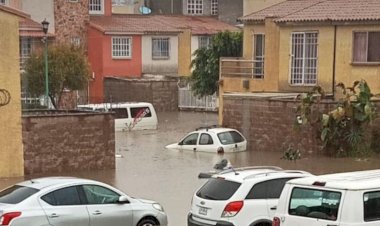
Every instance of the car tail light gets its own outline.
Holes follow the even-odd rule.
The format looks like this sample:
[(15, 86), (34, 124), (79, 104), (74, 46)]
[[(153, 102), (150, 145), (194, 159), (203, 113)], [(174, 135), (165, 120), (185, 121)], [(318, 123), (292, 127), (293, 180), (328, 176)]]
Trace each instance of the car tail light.
[(241, 209), (243, 208), (244, 202), (242, 201), (235, 201), (233, 202), (229, 202), (231, 203), (227, 204), (223, 212), (221, 217), (233, 217), (237, 214), (238, 214)]
[(224, 151), (223, 147), (219, 147), (217, 150), (217, 153), (220, 154), (224, 153)]
[(280, 226), (280, 219), (278, 217), (274, 217), (272, 222), (272, 226)]
[(10, 213), (6, 213), (1, 216), (0, 221), (0, 225), (9, 225), (10, 222), (15, 218), (19, 217), (21, 214), (21, 212), (8, 212)]

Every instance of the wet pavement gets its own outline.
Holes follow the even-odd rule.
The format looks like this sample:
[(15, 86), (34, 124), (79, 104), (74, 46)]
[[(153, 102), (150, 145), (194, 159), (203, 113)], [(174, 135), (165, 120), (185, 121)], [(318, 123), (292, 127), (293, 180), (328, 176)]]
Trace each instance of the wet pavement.
[[(115, 186), (132, 196), (155, 200), (160, 202), (164, 207), (168, 215), (170, 226), (185, 226), (187, 214), (193, 193), (204, 181), (197, 178), (198, 174), (212, 169), (213, 164), (223, 158), (229, 159), (233, 166), (270, 165), (280, 166), (285, 169), (294, 169), (305, 170), (315, 174), (371, 169), (375, 169), (380, 166), (378, 157), (366, 159), (344, 158), (339, 159), (316, 155), (304, 156), (299, 160), (293, 162), (281, 159), (282, 152), (267, 152), (251, 151), (219, 155), (211, 153), (200, 153), (171, 150), (164, 150), (166, 145), (178, 141), (188, 132), (193, 131), (196, 127), (217, 124), (217, 114), (213, 113), (191, 112), (171, 112), (169, 113), (159, 113), (159, 129), (155, 131), (146, 131), (120, 132), (116, 133), (116, 153), (121, 157), (116, 159), (116, 170), (110, 170), (86, 172), (72, 172), (62, 173), (58, 175), (74, 176), (99, 180)], [(14, 178), (10, 179), (0, 179), (0, 188), (4, 187), (24, 179), (25, 178)], [(51, 175), (33, 175), (30, 177), (49, 176)]]

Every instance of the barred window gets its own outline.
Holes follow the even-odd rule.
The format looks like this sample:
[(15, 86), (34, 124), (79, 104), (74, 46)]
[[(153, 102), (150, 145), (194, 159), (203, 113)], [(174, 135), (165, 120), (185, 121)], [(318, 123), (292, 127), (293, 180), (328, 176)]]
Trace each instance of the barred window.
[(211, 0), (211, 15), (218, 15), (218, 0)]
[(254, 60), (253, 77), (256, 78), (263, 78), (264, 76), (264, 66), (265, 46), (265, 35), (263, 34), (255, 34), (254, 37)]
[(294, 32), (291, 36), (292, 49), (291, 50), (291, 67), (290, 84), (297, 85), (315, 85), (317, 82), (317, 71), (318, 49), (318, 32)]
[(104, 14), (104, 0), (89, 0), (89, 13), (92, 14)]
[(199, 48), (207, 48), (211, 43), (211, 37), (209, 36), (199, 36), (198, 41)]
[(152, 58), (155, 59), (167, 59), (170, 57), (169, 53), (170, 45), (169, 38), (152, 38)]
[(112, 5), (115, 6), (123, 6), (127, 5), (127, 1), (128, 1), (129, 4), (133, 4), (133, 2), (131, 2), (131, 0), (112, 0)]
[(203, 0), (187, 0), (187, 13), (190, 14), (195, 15), (199, 15), (203, 14)]
[(81, 38), (79, 37), (72, 37), (71, 40), (71, 44), (78, 47), (79, 46), (81, 45)]
[(132, 39), (129, 37), (112, 37), (112, 57), (115, 58), (130, 58), (132, 55), (131, 51), (132, 47)]
[(7, 0), (0, 0), (0, 5), (7, 5), (8, 4)]
[(32, 43), (31, 38), (22, 37), (20, 40), (20, 66), (21, 70), (24, 69), (26, 61), (30, 58), (31, 53), (31, 49)]

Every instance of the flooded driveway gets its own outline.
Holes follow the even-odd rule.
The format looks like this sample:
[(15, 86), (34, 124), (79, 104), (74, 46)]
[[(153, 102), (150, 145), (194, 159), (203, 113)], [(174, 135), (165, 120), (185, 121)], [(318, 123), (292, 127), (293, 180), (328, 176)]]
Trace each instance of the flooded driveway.
[[(121, 157), (116, 159), (116, 170), (84, 172), (70, 172), (58, 174), (66, 176), (74, 176), (95, 179), (114, 185), (132, 196), (141, 197), (158, 201), (163, 205), (168, 215), (170, 226), (185, 226), (187, 214), (193, 193), (204, 181), (196, 178), (199, 172), (211, 170), (214, 163), (226, 157), (235, 167), (255, 165), (274, 165), (289, 169), (297, 169), (309, 171), (317, 174), (379, 168), (379, 158), (367, 159), (354, 159), (349, 158), (341, 159), (329, 158), (322, 156), (305, 156), (296, 162), (292, 162), (281, 159), (282, 153), (278, 152), (248, 152), (220, 155), (209, 153), (202, 153), (186, 152), (163, 149), (167, 144), (176, 142), (187, 133), (200, 126), (217, 124), (217, 113), (170, 112), (159, 114), (159, 129), (155, 131), (146, 131), (120, 132), (116, 134), (116, 152)], [(0, 179), (0, 188), (22, 180), (25, 178)], [(48, 176), (52, 175), (34, 175), (31, 177)]]

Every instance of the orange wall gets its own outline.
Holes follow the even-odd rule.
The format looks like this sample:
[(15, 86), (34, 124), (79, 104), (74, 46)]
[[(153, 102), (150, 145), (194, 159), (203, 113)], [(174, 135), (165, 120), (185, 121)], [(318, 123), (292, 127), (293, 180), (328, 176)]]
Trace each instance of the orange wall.
[(129, 59), (112, 59), (111, 44), (112, 36), (103, 34), (103, 33), (89, 26), (88, 33), (88, 55), (91, 71), (94, 77), (89, 84), (89, 92), (90, 102), (103, 102), (104, 90), (103, 84), (104, 82), (104, 77), (112, 76), (132, 78), (141, 77), (142, 71), (141, 39), (141, 36), (132, 36), (132, 57)]
[(112, 14), (112, 0), (104, 0), (104, 15), (107, 16), (111, 16)]

